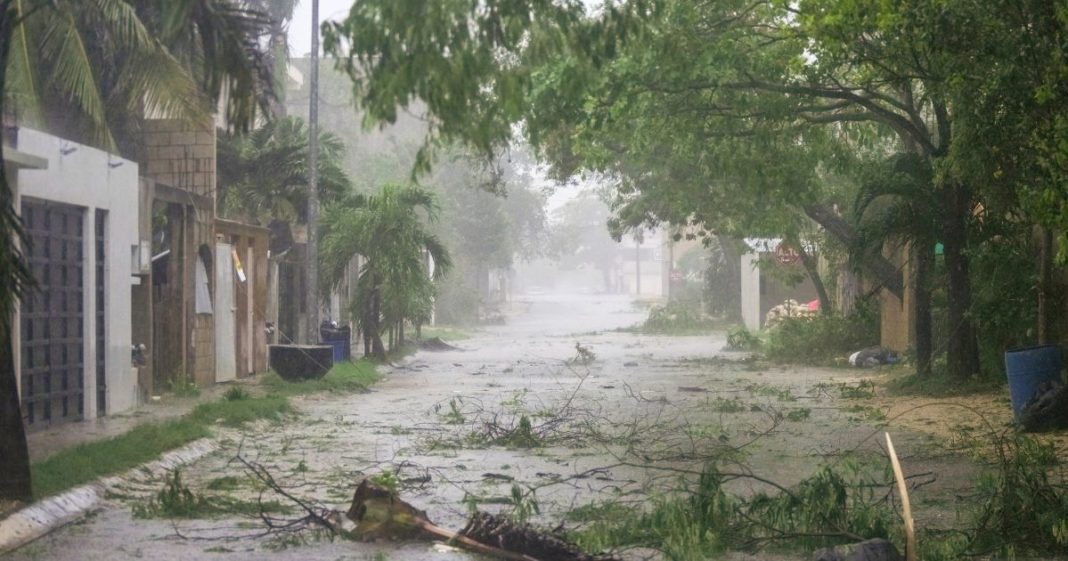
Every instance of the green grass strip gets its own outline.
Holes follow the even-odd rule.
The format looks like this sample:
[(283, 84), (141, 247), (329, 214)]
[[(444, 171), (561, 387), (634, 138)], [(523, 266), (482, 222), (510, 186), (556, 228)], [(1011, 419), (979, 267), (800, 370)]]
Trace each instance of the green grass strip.
[(225, 400), (200, 404), (188, 415), (189, 419), (205, 424), (220, 424), (225, 426), (236, 427), (258, 419), (280, 420), (283, 415), (294, 412), (286, 397), (275, 395), (259, 398), (251, 398), (232, 401)]
[(157, 458), (163, 453), (211, 435), (205, 422), (188, 418), (182, 418), (177, 420), (141, 425), (122, 435), (65, 449), (43, 460), (33, 463), (31, 468), (34, 497), (40, 499), (105, 476), (124, 471)]
[(328, 393), (348, 393), (365, 391), (369, 387), (380, 379), (376, 369), (375, 363), (367, 359), (362, 359), (355, 361), (348, 361), (337, 363), (322, 378), (295, 382), (291, 382), (283, 379), (276, 372), (271, 372), (265, 375), (262, 381), (262, 385), (269, 393), (281, 396), (289, 396), (323, 392)]
[(34, 497), (41, 499), (102, 477), (122, 472), (157, 458), (166, 452), (211, 435), (210, 426), (217, 424), (234, 427), (260, 419), (277, 420), (294, 410), (286, 396), (316, 392), (349, 392), (362, 391), (380, 379), (372, 362), (368, 360), (336, 364), (322, 379), (296, 383), (286, 382), (272, 372), (265, 376), (261, 383), (270, 393), (264, 397), (252, 398), (242, 391), (229, 391), (221, 400), (200, 404), (180, 419), (140, 425), (121, 435), (64, 449), (45, 459), (32, 464), (31, 469)]
[(463, 340), (472, 337), (467, 331), (456, 327), (444, 326), (424, 326), (421, 330), (421, 339), (426, 340), (433, 338), (438, 338), (446, 342)]

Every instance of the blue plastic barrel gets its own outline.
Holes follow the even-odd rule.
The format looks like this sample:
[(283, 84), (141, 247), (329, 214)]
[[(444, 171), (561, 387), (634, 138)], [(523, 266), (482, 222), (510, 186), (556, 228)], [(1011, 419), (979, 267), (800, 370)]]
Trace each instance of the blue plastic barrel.
[(346, 341), (338, 340), (332, 340), (330, 341), (323, 341), (321, 344), (325, 346), (327, 345), (332, 347), (332, 354), (334, 364), (349, 360), (349, 358), (346, 354)]
[(1024, 405), (1033, 398), (1042, 384), (1051, 381), (1058, 383), (1062, 382), (1061, 373), (1063, 362), (1062, 351), (1059, 345), (1043, 345), (1025, 348), (1011, 349), (1005, 352), (1005, 366), (1009, 385), (1011, 402), (1014, 414), (1018, 419), (1021, 414)]

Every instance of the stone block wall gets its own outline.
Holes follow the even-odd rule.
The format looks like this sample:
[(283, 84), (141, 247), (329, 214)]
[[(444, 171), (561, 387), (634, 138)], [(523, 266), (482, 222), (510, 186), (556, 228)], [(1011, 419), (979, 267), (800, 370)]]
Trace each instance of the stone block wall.
[(214, 199), (216, 184), (216, 137), (214, 125), (209, 122), (201, 126), (171, 119), (148, 120), (143, 127), (144, 175), (165, 184)]

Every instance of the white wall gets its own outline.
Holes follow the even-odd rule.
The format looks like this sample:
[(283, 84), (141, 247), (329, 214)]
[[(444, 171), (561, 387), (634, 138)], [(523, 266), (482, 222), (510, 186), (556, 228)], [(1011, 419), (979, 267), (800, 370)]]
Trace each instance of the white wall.
[[(126, 410), (137, 404), (137, 379), (131, 364), (131, 284), (138, 282), (131, 274), (132, 250), (139, 245), (138, 228), (139, 196), (137, 164), (102, 151), (27, 128), (19, 128), (18, 150), (49, 160), (47, 170), (19, 170), (16, 185), (16, 208), (21, 209), (21, 197), (25, 196), (84, 207), (86, 211), (84, 220), (85, 264), (84, 268), (85, 408), (86, 418), (96, 418), (96, 381), (95, 360), (98, 352), (105, 352), (107, 391), (106, 403), (109, 414)], [(96, 209), (107, 209), (106, 240), (105, 337), (106, 349), (96, 349), (94, 279), (96, 255), (93, 249), (96, 215)], [(20, 349), (19, 330), (15, 329), (15, 346)]]
[(741, 255), (740, 270), (741, 308), (743, 323), (748, 330), (753, 331), (760, 329), (762, 321), (760, 314), (760, 270), (757, 263), (759, 255), (751, 252)]

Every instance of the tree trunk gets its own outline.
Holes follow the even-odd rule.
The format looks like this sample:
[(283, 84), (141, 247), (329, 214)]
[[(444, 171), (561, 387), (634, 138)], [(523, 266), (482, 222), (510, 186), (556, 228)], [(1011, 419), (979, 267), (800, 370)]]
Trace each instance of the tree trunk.
[[(32, 500), (30, 465), (24, 425), (20, 406), (14, 357), (12, 320), (18, 292), (24, 278), (25, 270), (14, 242), (21, 230), (15, 208), (12, 190), (7, 181), (7, 172), (4, 165), (2, 143), (0, 141), (0, 288), (5, 293), (0, 295), (0, 499), (23, 501)], [(0, 118), (5, 114), (6, 69), (15, 16), (12, 3), (8, 0), (2, 0), (0, 4)]]
[[(860, 256), (860, 264), (864, 271), (897, 297), (902, 300), (904, 296), (904, 286), (901, 272), (896, 266), (880, 254), (875, 253)], [(855, 244), (856, 233), (852, 225), (840, 216), (831, 208), (822, 204), (811, 204), (804, 207), (805, 214), (821, 226), (848, 248), (852, 248)]]
[(1037, 318), (1037, 332), (1039, 344), (1050, 344), (1053, 340), (1052, 330), (1053, 322), (1053, 301), (1054, 297), (1052, 273), (1053, 265), (1053, 237), (1051, 229), (1039, 226), (1039, 250)]
[(723, 254), (724, 260), (725, 279), (724, 288), (719, 297), (722, 301), (720, 308), (728, 321), (740, 323), (742, 319), (740, 294), (741, 290), (740, 282), (741, 278), (741, 254), (734, 241), (724, 236), (717, 236), (718, 245)]
[(912, 249), (914, 263), (913, 290), (913, 323), (915, 330), (916, 374), (925, 378), (931, 374), (931, 369), (933, 342), (933, 332), (931, 310), (931, 299), (932, 295), (930, 278), (934, 260), (933, 247), (934, 243), (930, 241), (925, 242), (921, 241), (915, 244)]
[(398, 336), (399, 346), (403, 348), (405, 342), (404, 321), (403, 318), (398, 324)]
[(806, 271), (816, 290), (820, 306), (820, 312), (824, 315), (828, 315), (832, 313), (831, 303), (824, 284), (819, 274), (818, 265), (815, 258), (804, 249), (801, 240), (791, 240), (799, 255), (803, 266)]
[(943, 237), (944, 253), (948, 277), (948, 308), (947, 312), (949, 332), (947, 359), (950, 375), (960, 381), (978, 373), (979, 367), (976, 333), (970, 313), (971, 293), (968, 259), (966, 253), (967, 227), (970, 197), (968, 188), (955, 182), (948, 182), (942, 189), (945, 218), (943, 225)]
[(372, 279), (374, 285), (372, 297), (371, 324), (370, 334), (371, 338), (372, 355), (378, 360), (385, 361), (387, 357), (387, 354), (381, 338), (381, 299), (380, 282), (379, 278), (376, 274)]
[[(28, 502), (32, 497), (30, 465), (24, 425), (20, 407), (15, 368), (10, 316), (6, 314), (0, 321), (0, 499)], [(2, 243), (11, 244), (12, 235), (7, 232)], [(0, 189), (8, 189), (6, 185), (0, 185)]]

